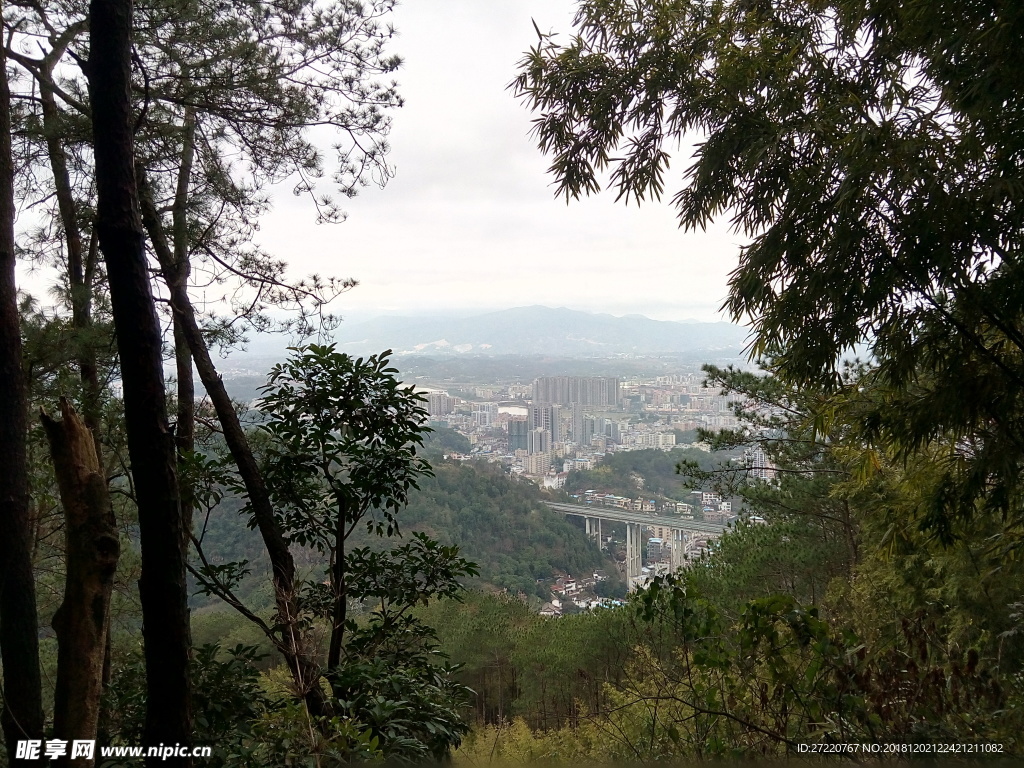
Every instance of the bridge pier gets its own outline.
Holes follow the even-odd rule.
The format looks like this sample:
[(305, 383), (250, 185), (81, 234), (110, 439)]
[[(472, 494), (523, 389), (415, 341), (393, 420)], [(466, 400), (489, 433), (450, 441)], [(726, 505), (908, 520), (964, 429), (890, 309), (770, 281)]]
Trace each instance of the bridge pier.
[(633, 592), (642, 573), (642, 531), (644, 526), (637, 523), (626, 523), (626, 578), (628, 590)]
[(671, 541), (672, 546), (671, 551), (671, 567), (674, 572), (685, 564), (685, 559), (686, 532), (680, 529), (671, 529), (672, 538)]
[(553, 510), (563, 514), (584, 517), (587, 535), (596, 536), (603, 543), (601, 520), (625, 523), (627, 530), (626, 544), (627, 556), (625, 566), (627, 581), (630, 590), (634, 590), (642, 572), (642, 531), (649, 526), (659, 526), (671, 530), (672, 552), (672, 565), (674, 569), (684, 565), (686, 549), (691, 536), (698, 534), (709, 536), (719, 536), (726, 526), (706, 522), (684, 521), (675, 516), (656, 515), (615, 508), (545, 501), (544, 504)]

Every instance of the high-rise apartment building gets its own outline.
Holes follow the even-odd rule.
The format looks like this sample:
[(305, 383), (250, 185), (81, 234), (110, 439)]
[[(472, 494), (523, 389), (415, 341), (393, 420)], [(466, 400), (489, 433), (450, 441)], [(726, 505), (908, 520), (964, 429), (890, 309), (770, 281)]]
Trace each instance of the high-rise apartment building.
[(559, 376), (555, 377), (540, 377), (533, 382), (533, 400), (534, 404), (549, 403), (567, 405), (575, 404), (611, 408), (617, 407), (620, 399), (620, 380), (616, 377), (582, 377)]
[(551, 469), (551, 457), (549, 453), (538, 453), (527, 456), (523, 461), (523, 467), (526, 473), (532, 475), (544, 475)]
[[(584, 415), (579, 421), (579, 433), (573, 436), (575, 441), (578, 445), (590, 445), (595, 435), (603, 435), (603, 426), (604, 419), (588, 415)], [(597, 428), (600, 423), (600, 429)]]
[(665, 543), (661, 538), (651, 537), (647, 543), (647, 562), (650, 563), (660, 562), (665, 554)]
[(509, 453), (514, 453), (518, 450), (528, 450), (528, 436), (531, 429), (530, 423), (525, 419), (513, 419), (508, 422), (509, 448)]
[(427, 404), (428, 413), (431, 418), (435, 418), (445, 416), (455, 411), (456, 399), (443, 392), (430, 392), (427, 396), (428, 401)]
[(499, 406), (495, 403), (475, 403), (472, 405), (473, 413), (473, 422), (475, 426), (484, 427), (488, 427), (494, 425), (497, 420)]
[(561, 442), (564, 437), (561, 433), (561, 421), (562, 407), (556, 404), (534, 404), (529, 406), (527, 420), (533, 429), (545, 429), (550, 433), (552, 442)]
[(760, 445), (754, 445), (744, 451), (744, 458), (746, 466), (748, 470), (748, 477), (755, 478), (767, 481), (775, 479), (776, 474), (775, 467), (769, 459)]
[(546, 453), (550, 453), (551, 449), (551, 435), (549, 431), (544, 429), (533, 429), (528, 432), (527, 439), (527, 449), (529, 454)]

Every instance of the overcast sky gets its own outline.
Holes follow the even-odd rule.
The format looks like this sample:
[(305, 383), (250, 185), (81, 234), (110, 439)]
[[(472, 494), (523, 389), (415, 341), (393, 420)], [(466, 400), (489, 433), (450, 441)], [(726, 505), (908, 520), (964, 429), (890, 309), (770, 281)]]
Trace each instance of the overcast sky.
[[(406, 60), (397, 76), (407, 105), (395, 113), (390, 158), (398, 173), (384, 189), (369, 188), (345, 205), (350, 219), (341, 225), (316, 225), (309, 205), (282, 189), (274, 196), (275, 210), (262, 224), (261, 242), (291, 263), (296, 274), (314, 271), (357, 279), (361, 285), (341, 298), (338, 310), (352, 322), (376, 315), (460, 312), (539, 304), (621, 315), (635, 313), (666, 320), (720, 320), (728, 273), (736, 264), (739, 237), (722, 224), (705, 233), (682, 233), (667, 202), (628, 207), (607, 193), (571, 204), (554, 197), (545, 159), (529, 134), (530, 115), (506, 88), (524, 51), (536, 40), (531, 17), (541, 29), (569, 32), (574, 3), (569, 0), (405, 0), (393, 17), (399, 33), (393, 50)], [(667, 176), (667, 190), (676, 190), (685, 164), (680, 156)]]

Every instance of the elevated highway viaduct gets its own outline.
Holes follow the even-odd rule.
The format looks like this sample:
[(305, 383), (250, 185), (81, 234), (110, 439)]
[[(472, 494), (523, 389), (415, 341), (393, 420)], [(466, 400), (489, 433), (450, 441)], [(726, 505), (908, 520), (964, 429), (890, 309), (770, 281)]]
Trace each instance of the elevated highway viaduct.
[(560, 513), (584, 518), (588, 535), (595, 535), (601, 540), (601, 521), (622, 522), (626, 524), (626, 571), (627, 583), (632, 590), (641, 575), (642, 563), (642, 531), (644, 527), (655, 526), (667, 529), (671, 532), (672, 556), (672, 568), (682, 565), (682, 555), (686, 542), (696, 534), (705, 534), (711, 536), (719, 536), (726, 528), (722, 524), (685, 520), (675, 516), (653, 514), (598, 505), (585, 505), (555, 502), (544, 502), (548, 507)]

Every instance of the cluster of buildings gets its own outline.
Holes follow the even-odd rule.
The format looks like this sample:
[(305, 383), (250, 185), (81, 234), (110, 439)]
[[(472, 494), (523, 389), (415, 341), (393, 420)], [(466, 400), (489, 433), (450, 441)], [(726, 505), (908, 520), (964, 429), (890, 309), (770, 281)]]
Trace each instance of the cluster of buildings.
[(710, 522), (725, 524), (732, 521), (735, 517), (732, 502), (721, 498), (718, 493), (697, 490), (690, 494), (695, 497), (695, 506), (699, 506), (704, 520)]
[(621, 600), (597, 596), (594, 591), (597, 584), (608, 579), (603, 573), (598, 571), (590, 575), (578, 578), (568, 575), (557, 576), (551, 586), (552, 597), (550, 601), (541, 606), (539, 612), (541, 616), (552, 618), (561, 617), (566, 610), (590, 610), (602, 607), (614, 607), (623, 604)]
[[(714, 429), (738, 425), (730, 406), (738, 399), (703, 386), (703, 375), (688, 373), (644, 379), (623, 380), (617, 377), (543, 376), (528, 384), (518, 383), (480, 387), (463, 387), (457, 390), (425, 389), (430, 421), (455, 429), (469, 439), (473, 456), (505, 464), (513, 474), (523, 475), (549, 487), (561, 487), (569, 471), (594, 469), (609, 453), (645, 449), (670, 450), (676, 445), (678, 432), (704, 428)], [(746, 460), (753, 476), (771, 480), (775, 472), (764, 453), (754, 450)]]
[(557, 376), (555, 377), (540, 377), (532, 383), (533, 402), (570, 406), (575, 405), (585, 406), (618, 408), (621, 398), (620, 380), (616, 377), (589, 377)]
[(576, 597), (567, 597), (553, 596), (550, 602), (544, 604), (539, 611), (540, 616), (551, 618), (557, 618), (563, 615), (563, 611), (571, 605), (581, 610), (593, 610), (599, 608), (609, 608), (623, 605), (623, 601), (615, 599), (588, 595)]
[(505, 463), (513, 473), (522, 474), (547, 484), (563, 482), (558, 476), (570, 471), (592, 469), (610, 452), (651, 448), (669, 450), (676, 445), (675, 425), (668, 419), (644, 420), (623, 410), (621, 381), (615, 377), (584, 377), (559, 376), (537, 378), (530, 386), (482, 387), (473, 388), (473, 398), (455, 396), (446, 390), (426, 389), (428, 414), (432, 422), (456, 429), (471, 441), (473, 455)]

